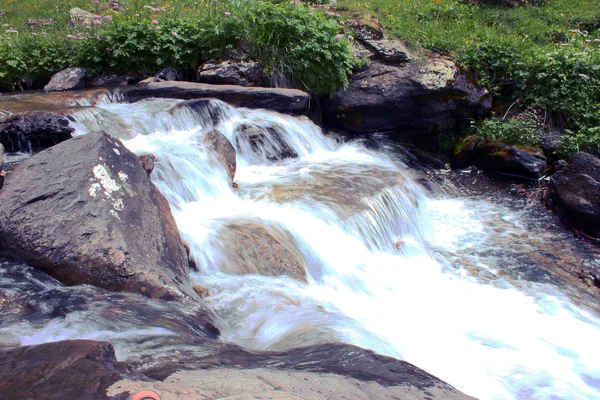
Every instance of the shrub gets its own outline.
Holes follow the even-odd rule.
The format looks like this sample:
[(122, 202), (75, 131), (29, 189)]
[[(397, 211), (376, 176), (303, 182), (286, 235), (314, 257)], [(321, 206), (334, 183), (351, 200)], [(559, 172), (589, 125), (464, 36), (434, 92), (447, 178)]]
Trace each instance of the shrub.
[(33, 82), (47, 80), (51, 74), (68, 66), (87, 67), (91, 74), (105, 74), (131, 72), (152, 72), (167, 66), (193, 70), (203, 61), (228, 57), (236, 50), (244, 56), (258, 60), (272, 77), (282, 77), (296, 87), (321, 95), (331, 95), (348, 84), (348, 75), (360, 60), (351, 53), (351, 40), (342, 34), (338, 22), (300, 3), (273, 4), (250, 0), (232, 0), (206, 4), (206, 10), (192, 21), (162, 17), (160, 21), (137, 18), (115, 18), (114, 22), (94, 25), (73, 34), (57, 33), (43, 37), (30, 34), (2, 35), (0, 42), (0, 87), (10, 89), (31, 86)]
[(545, 127), (544, 119), (541, 114), (541, 110), (531, 105), (524, 111), (510, 118), (492, 118), (481, 121), (476, 127), (477, 134), (483, 138), (490, 141), (527, 146), (537, 148), (540, 144), (540, 137)]

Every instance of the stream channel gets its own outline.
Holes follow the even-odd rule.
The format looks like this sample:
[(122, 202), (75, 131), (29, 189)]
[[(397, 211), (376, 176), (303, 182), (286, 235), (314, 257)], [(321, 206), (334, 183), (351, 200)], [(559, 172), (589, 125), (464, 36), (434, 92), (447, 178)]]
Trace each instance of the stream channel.
[[(154, 154), (157, 160), (151, 179), (166, 197), (197, 269), (191, 273), (193, 283), (204, 287), (209, 308), (215, 313), (222, 340), (253, 350), (285, 350), (314, 344), (348, 343), (411, 362), (470, 395), (483, 399), (600, 399), (600, 307), (597, 299), (570, 284), (559, 272), (561, 265), (583, 265), (600, 269), (599, 250), (576, 239), (538, 205), (532, 207), (525, 197), (475, 189), (482, 178), (476, 171), (447, 171), (409, 168), (398, 150), (382, 141), (373, 146), (328, 135), (306, 118), (234, 107), (213, 99), (200, 108), (177, 107), (179, 100), (147, 100), (127, 105), (106, 99), (92, 107), (81, 107), (71, 113), (76, 136), (100, 129), (121, 139), (126, 147), (137, 154)], [(191, 345), (195, 331), (192, 310), (179, 310), (177, 305), (128, 294), (113, 295), (93, 287), (65, 287), (48, 276), (23, 265), (3, 261), (0, 271), (0, 288), (25, 305), (4, 307), (0, 315), (0, 346), (28, 345), (67, 339), (86, 338), (111, 341), (120, 360), (134, 359), (148, 352), (168, 352), (177, 346)], [(214, 129), (226, 136), (237, 150), (236, 188), (222, 166), (212, 161), (201, 140)], [(256, 234), (274, 240), (291, 261), (269, 276), (255, 273), (253, 262), (263, 252), (245, 238)]]

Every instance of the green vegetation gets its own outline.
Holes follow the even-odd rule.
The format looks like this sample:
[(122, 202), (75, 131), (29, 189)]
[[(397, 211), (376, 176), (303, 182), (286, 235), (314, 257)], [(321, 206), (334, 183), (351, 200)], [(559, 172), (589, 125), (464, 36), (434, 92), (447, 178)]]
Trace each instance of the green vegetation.
[(158, 5), (145, 5), (134, 1), (128, 2), (129, 11), (122, 14), (93, 3), (98, 16), (90, 23), (79, 26), (68, 26), (69, 4), (46, 2), (40, 6), (36, 17), (55, 17), (59, 22), (52, 27), (30, 30), (26, 27), (22, 12), (17, 12), (16, 2), (4, 18), (4, 32), (0, 33), (0, 88), (19, 88), (31, 86), (50, 77), (52, 73), (69, 66), (85, 66), (92, 75), (131, 72), (154, 72), (163, 67), (172, 66), (192, 71), (204, 61), (240, 54), (261, 62), (270, 76), (291, 81), (294, 86), (320, 94), (332, 94), (336, 89), (346, 87), (348, 74), (359, 61), (351, 52), (351, 41), (341, 33), (338, 21), (305, 5), (238, 0), (212, 1), (168, 0)]
[[(568, 127), (572, 132), (560, 150), (562, 157), (577, 149), (599, 149), (600, 101), (600, 0), (548, 0), (539, 2), (539, 7), (497, 8), (473, 5), (467, 0), (339, 0), (338, 4), (356, 19), (368, 13), (379, 17), (390, 33), (408, 41), (412, 45), (451, 55), (463, 66), (476, 72), (478, 80), (489, 88), (494, 96), (509, 104), (520, 98), (521, 104), (541, 106), (547, 113), (548, 119)], [(509, 131), (516, 132), (520, 122), (496, 120), (479, 124), (480, 130), (498, 138)], [(528, 134), (518, 135), (530, 143)]]
[(480, 121), (475, 127), (477, 134), (481, 137), (490, 141), (521, 145), (535, 148), (539, 147), (541, 132), (544, 128), (544, 119), (542, 111), (534, 106), (530, 106), (525, 110), (515, 115), (508, 116), (511, 110), (510, 108), (503, 118), (494, 117)]

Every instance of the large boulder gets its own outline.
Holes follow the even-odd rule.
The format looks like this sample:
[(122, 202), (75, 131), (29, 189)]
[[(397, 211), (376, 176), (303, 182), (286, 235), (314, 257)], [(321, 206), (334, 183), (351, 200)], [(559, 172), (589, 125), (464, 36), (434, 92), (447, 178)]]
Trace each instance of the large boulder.
[(600, 159), (594, 155), (583, 152), (579, 152), (573, 156), (568, 165), (557, 172), (550, 181), (550, 186), (554, 209), (576, 227), (582, 229), (593, 236), (600, 237)]
[(0, 246), (5, 256), (24, 260), (67, 285), (90, 284), (114, 291), (125, 291), (143, 294), (150, 297), (168, 299), (192, 293), (189, 281), (187, 256), (167, 201), (150, 180), (137, 157), (123, 146), (120, 141), (100, 131), (69, 140), (40, 153), (23, 162), (8, 175), (0, 195)]
[(64, 116), (56, 113), (43, 111), (25, 111), (27, 112), (16, 113), (9, 116), (0, 122), (0, 141), (6, 148), (7, 152), (14, 152), (18, 151), (29, 152), (36, 152), (47, 148), (71, 138), (71, 135), (74, 130), (70, 125), (69, 120)]
[(44, 399), (51, 400), (74, 399), (90, 400), (106, 398), (106, 388), (125, 377), (134, 378), (135, 375), (127, 371), (124, 365), (117, 362), (114, 348), (110, 343), (87, 340), (71, 340), (44, 344), (33, 346), (26, 346), (0, 352), (0, 391), (4, 399)]
[(237, 106), (252, 108), (262, 108), (284, 112), (300, 112), (306, 109), (309, 97), (307, 93), (296, 89), (269, 88), (259, 87), (246, 87), (231, 85), (215, 85), (191, 82), (170, 81), (134, 85), (122, 88), (120, 92), (126, 102), (134, 102), (151, 97), (189, 100), (205, 98), (215, 98)]
[(44, 87), (44, 91), (48, 92), (72, 90), (77, 89), (83, 89), (86, 85), (87, 71), (85, 68), (75, 67), (69, 67), (53, 75), (49, 83)]
[(548, 166), (546, 158), (542, 152), (534, 149), (508, 144), (484, 141), (480, 143), (474, 148), (473, 159), (474, 164), (486, 171), (509, 176), (534, 180), (540, 179), (543, 175)]
[(323, 119), (326, 124), (356, 134), (363, 134), (377, 132), (396, 132), (399, 136), (422, 135), (433, 136), (447, 131), (453, 128), (457, 122), (464, 121), (468, 118), (487, 113), (491, 107), (491, 97), (486, 90), (476, 85), (469, 75), (460, 70), (452, 61), (439, 57), (398, 65), (394, 65), (380, 61), (375, 61), (352, 76), (347, 90), (338, 92), (333, 99), (323, 99)]
[(247, 86), (263, 86), (265, 79), (262, 67), (257, 63), (253, 61), (245, 61), (227, 60), (220, 62), (208, 62), (201, 65), (198, 70), (197, 78), (198, 82), (213, 84), (221, 84)]

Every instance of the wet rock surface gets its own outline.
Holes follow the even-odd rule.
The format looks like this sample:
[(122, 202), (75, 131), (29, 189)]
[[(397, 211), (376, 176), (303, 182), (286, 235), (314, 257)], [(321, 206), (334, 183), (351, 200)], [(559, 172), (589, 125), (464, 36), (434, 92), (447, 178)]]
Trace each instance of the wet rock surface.
[(291, 234), (275, 224), (262, 224), (255, 221), (240, 220), (223, 225), (215, 245), (220, 250), (220, 254), (226, 254), (219, 266), (220, 271), (230, 274), (256, 274), (268, 276), (279, 276), (286, 275), (299, 281), (306, 281), (305, 261), (294, 238)]
[(114, 348), (110, 343), (85, 340), (75, 340), (20, 347), (12, 350), (0, 350), (0, 391), (4, 399), (46, 399), (50, 400), (75, 399), (90, 400), (106, 398), (106, 388), (125, 377), (136, 377), (125, 366), (117, 361)]
[(342, 129), (355, 134), (366, 134), (376, 132), (394, 132), (401, 137), (416, 135), (425, 135), (430, 137), (452, 129), (455, 125), (469, 117), (486, 114), (490, 109), (492, 100), (488, 92), (478, 86), (450, 60), (442, 58), (432, 58), (424, 61), (417, 61), (402, 65), (392, 65), (379, 61), (375, 61), (352, 76), (347, 90), (336, 94), (333, 100), (323, 99), (322, 103), (324, 123), (329, 126)]
[(0, 245), (6, 256), (26, 260), (33, 266), (48, 273), (66, 285), (90, 284), (110, 290), (140, 293), (150, 297), (174, 298), (186, 293), (191, 294), (186, 253), (166, 199), (151, 182), (136, 156), (125, 148), (119, 140), (100, 132), (96, 132), (69, 140), (36, 155), (25, 161), (10, 173), (0, 194)]
[(81, 89), (86, 86), (87, 72), (85, 68), (74, 67), (63, 70), (53, 75), (49, 83), (44, 87), (44, 91), (48, 92)]
[(558, 171), (552, 178), (550, 185), (554, 207), (557, 212), (575, 226), (596, 237), (600, 237), (600, 158), (588, 153), (578, 152), (570, 161), (567, 166)]
[(229, 140), (222, 134), (214, 130), (206, 134), (204, 139), (205, 145), (211, 150), (212, 160), (225, 168), (228, 174), (231, 183), (233, 183), (237, 165), (236, 158), (236, 153), (235, 149)]
[(306, 108), (309, 97), (307, 93), (294, 89), (267, 88), (257, 87), (246, 87), (231, 85), (214, 85), (190, 82), (157, 82), (131, 86), (120, 89), (125, 101), (134, 102), (150, 97), (189, 100), (203, 98), (215, 98), (237, 106), (252, 108), (264, 108), (284, 112), (301, 112)]
[(8, 152), (14, 152), (18, 151), (29, 152), (36, 152), (47, 148), (71, 138), (71, 135), (74, 130), (70, 125), (70, 121), (64, 116), (56, 113), (43, 111), (28, 111), (14, 114), (12, 114), (0, 122), (0, 141), (5, 147)]
[(500, 143), (486, 142), (482, 142), (475, 147), (473, 153), (473, 160), (474, 164), (487, 171), (503, 175), (508, 175), (527, 179), (536, 180), (542, 177), (547, 167), (546, 157), (538, 150), (517, 146)]

